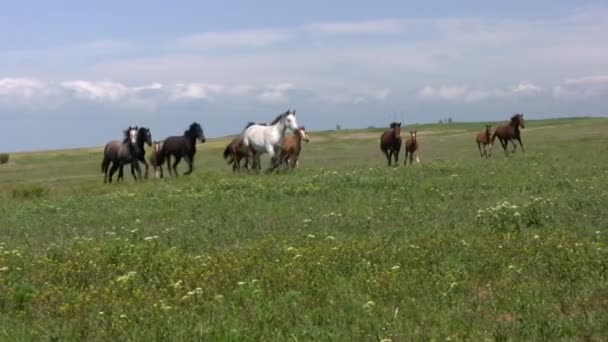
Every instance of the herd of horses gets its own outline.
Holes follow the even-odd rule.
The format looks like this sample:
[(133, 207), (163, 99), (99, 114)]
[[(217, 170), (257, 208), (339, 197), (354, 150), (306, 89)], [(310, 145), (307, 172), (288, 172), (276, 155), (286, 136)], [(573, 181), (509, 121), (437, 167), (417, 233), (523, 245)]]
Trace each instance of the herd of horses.
[[(177, 166), (183, 158), (189, 167), (184, 176), (192, 173), (197, 139), (203, 144), (206, 140), (202, 127), (194, 121), (182, 135), (168, 137), (162, 142), (152, 140), (150, 129), (143, 127), (130, 127), (124, 131), (123, 141), (112, 141), (106, 144), (100, 171), (104, 174), (104, 183), (112, 181), (114, 173), (118, 171), (117, 181), (123, 180), (123, 168), (130, 164), (132, 177), (136, 180), (143, 178), (139, 163), (145, 165), (145, 173), (143, 177), (148, 178), (149, 165), (152, 165), (156, 178), (164, 178), (163, 165), (165, 163), (170, 176), (178, 177)], [(267, 154), (271, 157), (270, 168), (266, 171), (271, 172), (280, 167), (291, 169), (297, 167), (303, 141), (309, 142), (309, 137), (304, 127), (297, 124), (295, 111), (287, 110), (268, 124), (249, 122), (242, 131), (226, 147), (223, 152), (223, 157), (235, 172), (245, 170), (261, 171), (260, 155)], [(523, 114), (514, 114), (508, 123), (500, 124), (493, 133), (491, 125), (486, 125), (485, 130), (476, 135), (476, 141), (482, 158), (491, 158), (491, 149), (497, 137), (504, 150), (505, 154), (509, 155), (508, 146), (509, 140), (513, 145), (513, 153), (516, 149), (516, 140), (524, 151), (519, 128), (525, 128)], [(392, 122), (389, 130), (382, 133), (380, 139), (380, 149), (385, 154), (389, 166), (398, 161), (402, 143), (400, 122)], [(418, 153), (419, 145), (416, 129), (409, 131), (409, 137), (405, 143), (405, 164), (419, 161)], [(145, 158), (145, 146), (153, 147), (148, 163)], [(286, 136), (286, 129), (292, 130), (293, 134)]]
[[(524, 148), (521, 138), (520, 128), (525, 128), (524, 119), (524, 114), (518, 113), (512, 116), (508, 123), (500, 124), (493, 133), (491, 124), (487, 124), (484, 131), (480, 132), (476, 135), (476, 141), (482, 159), (491, 157), (491, 149), (496, 138), (498, 138), (506, 155), (509, 154), (508, 147), (508, 143), (511, 142), (513, 146), (512, 153), (516, 152), (516, 146), (515, 141), (517, 141), (524, 152)], [(380, 141), (380, 149), (385, 154), (389, 166), (391, 166), (393, 161), (397, 164), (402, 144), (401, 131), (401, 122), (394, 122), (390, 124), (390, 130), (385, 131), (381, 134)], [(409, 130), (410, 137), (405, 141), (405, 156), (404, 165), (406, 165), (409, 157), (410, 164), (412, 164), (415, 156), (416, 162), (420, 162), (417, 153), (419, 147), (419, 143), (417, 139), (417, 130)]]

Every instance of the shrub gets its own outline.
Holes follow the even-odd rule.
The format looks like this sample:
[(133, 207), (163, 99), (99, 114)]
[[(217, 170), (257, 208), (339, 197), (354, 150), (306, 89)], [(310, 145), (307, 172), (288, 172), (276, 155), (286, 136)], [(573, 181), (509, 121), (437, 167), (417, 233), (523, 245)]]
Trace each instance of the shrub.
[(1, 154), (0, 155), (0, 164), (4, 164), (8, 162), (9, 160), (9, 154), (3, 153)]

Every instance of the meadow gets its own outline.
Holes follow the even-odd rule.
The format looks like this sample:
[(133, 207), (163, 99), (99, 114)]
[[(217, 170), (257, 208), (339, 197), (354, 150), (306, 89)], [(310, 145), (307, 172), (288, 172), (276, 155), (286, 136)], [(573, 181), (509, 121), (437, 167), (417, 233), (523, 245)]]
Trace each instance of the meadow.
[(490, 160), (481, 159), (474, 140), (484, 123), (418, 125), (421, 164), (403, 166), (403, 149), (399, 167), (388, 167), (379, 149), (379, 129), (308, 132), (312, 142), (304, 146), (299, 168), (289, 174), (233, 174), (220, 155), (228, 139), (211, 140), (199, 146), (193, 175), (134, 183), (129, 173), (122, 184), (103, 185), (100, 170), (101, 148), (12, 154), (8, 164), (0, 165), (0, 339), (15, 341), (43, 340), (132, 341), (294, 340), (373, 341), (446, 340), (604, 340), (608, 339), (608, 119), (586, 118), (527, 121), (522, 134), (526, 152), (505, 157), (497, 142)]

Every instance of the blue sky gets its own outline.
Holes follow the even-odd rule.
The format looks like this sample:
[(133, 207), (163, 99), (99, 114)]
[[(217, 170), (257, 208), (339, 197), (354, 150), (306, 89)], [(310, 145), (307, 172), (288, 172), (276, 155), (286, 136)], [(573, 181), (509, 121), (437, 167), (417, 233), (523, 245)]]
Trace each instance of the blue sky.
[(297, 108), (299, 122), (309, 129), (327, 129), (339, 124), (344, 127), (386, 126), (394, 117), (408, 123), (431, 122), (450, 115), (454, 120), (503, 120), (514, 112), (524, 112), (527, 118), (608, 114), (608, 44), (604, 43), (607, 30), (608, 5), (598, 1), (513, 1), (491, 3), (487, 1), (306, 1), (109, 1), (90, 3), (79, 1), (24, 1), (3, 3), (0, 24), (0, 152), (103, 145), (107, 140), (116, 139), (127, 125), (149, 126), (155, 139), (179, 133), (194, 119), (202, 124), (209, 138), (238, 132), (247, 121), (267, 121), (288, 108)]

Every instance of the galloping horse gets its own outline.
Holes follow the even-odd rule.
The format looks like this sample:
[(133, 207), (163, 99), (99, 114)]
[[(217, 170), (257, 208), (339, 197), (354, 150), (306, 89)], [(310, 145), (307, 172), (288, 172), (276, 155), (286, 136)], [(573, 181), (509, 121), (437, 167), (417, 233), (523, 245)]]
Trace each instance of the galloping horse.
[[(148, 175), (149, 166), (145, 159), (145, 145), (152, 146), (152, 137), (149, 129), (144, 127), (140, 127), (138, 131), (137, 138), (137, 158), (138, 162), (143, 162), (145, 166), (145, 171), (144, 178), (147, 179)], [(118, 179), (122, 179), (123, 175), (123, 167), (121, 166), (119, 170)], [(135, 180), (134, 163), (131, 163), (131, 172)]]
[(405, 145), (405, 156), (404, 165), (408, 164), (407, 163), (408, 155), (409, 155), (410, 164), (413, 164), (413, 157), (415, 152), (416, 154), (416, 162), (419, 163), (419, 158), (417, 153), (418, 147), (419, 149), (419, 144), (417, 140), (417, 129), (409, 131), (410, 137), (406, 142)]
[(280, 164), (290, 167), (294, 169), (298, 162), (302, 147), (302, 141), (308, 143), (310, 140), (308, 135), (304, 126), (300, 126), (298, 130), (291, 135), (286, 137), (283, 142), (282, 147), (280, 158)]
[(150, 157), (150, 163), (152, 166), (154, 171), (157, 178), (163, 178), (163, 169), (164, 157), (162, 151), (162, 147), (161, 142), (157, 141), (156, 140), (153, 144), (153, 149), (152, 153)]
[[(107, 144), (104, 149), (104, 157), (101, 166), (101, 170), (104, 174), (104, 183), (108, 182), (111, 183), (113, 175), (118, 168), (122, 168), (123, 164), (133, 164), (140, 179), (141, 177), (141, 171), (137, 159), (138, 152), (137, 141), (138, 132), (137, 127), (130, 127), (124, 131), (125, 138), (122, 142), (118, 141), (112, 141)], [(112, 165), (108, 176), (108, 171), (111, 162)], [(119, 175), (117, 182), (123, 178)], [(137, 179), (134, 174), (135, 179)]]
[[(491, 143), (492, 125), (486, 125), (486, 127), (485, 131), (477, 133), (476, 140), (480, 154), (482, 158), (484, 157), (486, 158), (491, 157)], [(488, 156), (488, 152), (485, 146), (489, 146), (489, 150), (490, 152)], [(482, 151), (482, 147), (483, 145), (483, 149)]]
[(260, 164), (259, 159), (262, 154), (266, 153), (270, 155), (271, 159), (271, 165), (268, 171), (273, 171), (276, 167), (278, 163), (275, 157), (279, 152), (287, 127), (295, 132), (298, 128), (297, 121), (295, 115), (295, 110), (292, 112), (288, 111), (279, 115), (267, 126), (255, 124), (248, 127), (241, 135), (244, 147), (248, 150), (249, 156), (254, 162), (254, 169), (260, 169)]
[(394, 122), (390, 124), (390, 130), (383, 132), (380, 138), (380, 149), (385, 155), (387, 159), (389, 167), (391, 165), (393, 155), (397, 165), (398, 163), (398, 155), (399, 155), (402, 143), (401, 134), (401, 122)]
[[(249, 169), (250, 158), (249, 157), (248, 149), (243, 145), (242, 134), (247, 128), (257, 123), (254, 122), (248, 122), (243, 131), (240, 135), (234, 138), (226, 147), (223, 153), (224, 159), (228, 159), (227, 162), (228, 165), (233, 164), (233, 172), (239, 171), (241, 167), (241, 160), (245, 159), (245, 169)], [(265, 123), (258, 123), (258, 125), (267, 126)]]
[(523, 114), (514, 114), (511, 118), (509, 124), (502, 124), (497, 127), (492, 137), (492, 146), (496, 137), (498, 137), (501, 144), (506, 155), (510, 155), (507, 149), (509, 140), (513, 145), (512, 153), (516, 152), (516, 145), (514, 140), (517, 140), (521, 146), (522, 152), (525, 152), (521, 139), (520, 128), (525, 128)]
[[(193, 159), (196, 153), (196, 140), (199, 139), (203, 144), (206, 140), (202, 128), (198, 123), (194, 122), (190, 126), (188, 130), (186, 130), (182, 136), (171, 136), (165, 139), (162, 148), (163, 157), (166, 161), (168, 169), (170, 175), (177, 177), (178, 176), (176, 167), (183, 157), (188, 165), (188, 170), (183, 175), (188, 175), (192, 173), (193, 169)], [(171, 156), (175, 157), (175, 162), (171, 166)]]

